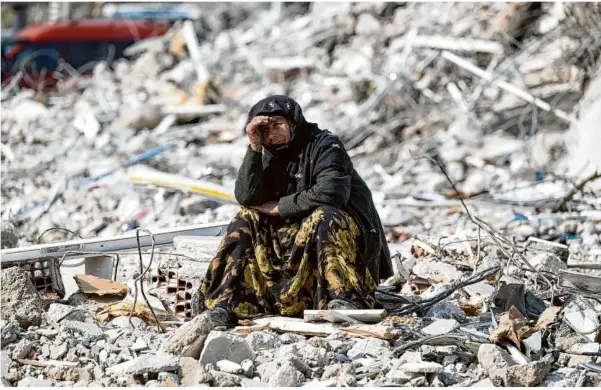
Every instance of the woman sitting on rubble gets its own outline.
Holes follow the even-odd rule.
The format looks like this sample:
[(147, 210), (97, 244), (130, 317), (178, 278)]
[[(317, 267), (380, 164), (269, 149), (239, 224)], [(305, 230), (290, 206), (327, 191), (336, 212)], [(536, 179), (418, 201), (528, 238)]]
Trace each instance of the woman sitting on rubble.
[(236, 198), (243, 208), (231, 222), (198, 292), (196, 311), (203, 311), (217, 325), (233, 324), (238, 319), (248, 319), (263, 314), (299, 316), (307, 309), (325, 310), (373, 308), (376, 304), (374, 294), (379, 280), (392, 275), (391, 263), (383, 229), (369, 189), (354, 169), (351, 160), (338, 137), (306, 121), (297, 102), (287, 96), (272, 96), (258, 102), (249, 112), (246, 130), (250, 143), (239, 172), (235, 187)]

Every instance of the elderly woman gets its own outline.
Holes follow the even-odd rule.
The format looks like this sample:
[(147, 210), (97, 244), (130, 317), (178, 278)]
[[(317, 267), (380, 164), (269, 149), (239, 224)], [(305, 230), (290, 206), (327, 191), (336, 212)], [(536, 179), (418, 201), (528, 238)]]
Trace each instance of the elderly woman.
[(287, 96), (272, 96), (258, 102), (249, 112), (246, 131), (250, 144), (240, 168), (235, 187), (236, 198), (243, 208), (231, 222), (199, 290), (196, 310), (203, 311), (217, 323), (224, 324), (265, 314), (297, 316), (307, 309), (350, 309), (373, 308), (375, 304), (374, 292), (380, 279), (392, 276), (389, 253), (381, 223), (368, 188), (356, 171), (339, 138), (328, 131), (319, 129), (317, 125), (306, 121), (297, 102)]

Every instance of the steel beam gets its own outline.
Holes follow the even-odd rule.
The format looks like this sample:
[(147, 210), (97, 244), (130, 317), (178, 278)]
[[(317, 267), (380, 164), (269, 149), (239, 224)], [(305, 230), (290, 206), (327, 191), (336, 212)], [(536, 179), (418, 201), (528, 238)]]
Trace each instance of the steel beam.
[[(136, 232), (132, 231), (122, 235), (108, 238), (98, 237), (45, 244), (19, 248), (5, 249), (0, 252), (0, 264), (4, 266), (11, 263), (18, 263), (47, 258), (81, 258), (97, 256), (99, 252), (118, 252), (137, 248)], [(189, 236), (218, 236), (223, 235), (229, 222), (220, 222), (211, 224), (196, 225), (174, 228), (163, 229), (153, 232), (156, 247), (168, 245), (172, 245), (174, 237), (182, 235)], [(149, 248), (152, 244), (150, 235), (140, 231), (140, 244), (142, 248)]]

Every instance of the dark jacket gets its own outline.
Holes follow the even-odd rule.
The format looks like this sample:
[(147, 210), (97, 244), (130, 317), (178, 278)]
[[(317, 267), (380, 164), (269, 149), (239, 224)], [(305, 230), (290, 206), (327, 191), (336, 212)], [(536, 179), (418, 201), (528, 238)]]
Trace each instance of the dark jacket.
[(252, 108), (249, 114), (248, 123), (257, 115), (280, 115), (286, 117), (291, 123), (292, 137), (286, 146), (274, 150), (263, 148), (263, 153), (255, 151), (249, 147), (239, 171), (235, 187), (235, 197), (242, 206), (258, 205), (271, 201), (278, 201), (278, 206), (281, 217), (290, 219), (306, 217), (319, 206), (328, 205), (336, 207), (349, 213), (357, 223), (362, 233), (360, 248), (369, 269), (377, 284), (382, 279), (392, 276), (392, 266), (383, 228), (369, 189), (354, 168), (351, 160), (339, 138), (328, 131), (319, 129), (316, 124), (306, 122), (299, 105), (293, 100), (284, 96), (272, 96), (261, 101)]

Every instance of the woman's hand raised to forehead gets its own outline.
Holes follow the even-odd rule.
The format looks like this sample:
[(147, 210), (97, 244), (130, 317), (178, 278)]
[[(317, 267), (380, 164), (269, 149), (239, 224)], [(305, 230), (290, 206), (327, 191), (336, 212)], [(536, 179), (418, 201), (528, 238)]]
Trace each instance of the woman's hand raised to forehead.
[(251, 148), (256, 151), (261, 151), (263, 145), (262, 142), (262, 138), (261, 127), (266, 126), (269, 124), (271, 118), (267, 116), (255, 116), (251, 121), (246, 128), (246, 133), (248, 137)]

